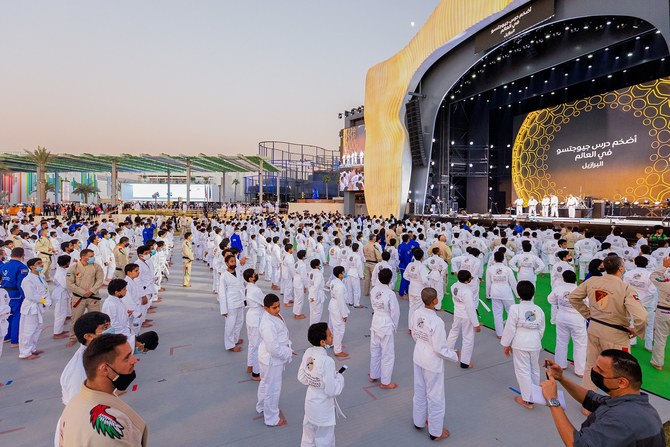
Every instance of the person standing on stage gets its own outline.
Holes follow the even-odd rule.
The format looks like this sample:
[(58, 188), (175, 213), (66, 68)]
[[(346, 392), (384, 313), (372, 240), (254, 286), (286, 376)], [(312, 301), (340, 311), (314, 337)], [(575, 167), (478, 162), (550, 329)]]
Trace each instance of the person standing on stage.
[(528, 202), (529, 209), (528, 210), (528, 217), (530, 218), (537, 217), (537, 208), (538, 203), (537, 199), (533, 196), (532, 195), (530, 199)]
[(515, 200), (516, 210), (516, 214), (517, 216), (521, 216), (523, 213), (523, 206), (524, 202), (523, 198), (520, 197)]
[(541, 209), (541, 216), (544, 217), (548, 217), (549, 215), (549, 209), (550, 201), (549, 197), (545, 195), (542, 199), (541, 204), (542, 208)]
[(575, 218), (576, 214), (576, 207), (578, 203), (578, 202), (577, 198), (570, 194), (568, 197), (567, 202), (569, 218)]
[(550, 198), (550, 202), (551, 208), (550, 217), (559, 217), (558, 209), (559, 205), (559, 201), (557, 196), (553, 193)]

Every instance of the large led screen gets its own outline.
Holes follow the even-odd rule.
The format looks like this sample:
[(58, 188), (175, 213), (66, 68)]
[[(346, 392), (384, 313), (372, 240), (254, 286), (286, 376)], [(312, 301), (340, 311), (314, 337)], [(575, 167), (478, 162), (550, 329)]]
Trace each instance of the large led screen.
[(339, 182), (339, 187), (340, 191), (364, 191), (364, 158), (365, 136), (365, 125), (359, 125), (343, 129), (342, 134), (342, 147), (340, 163)]

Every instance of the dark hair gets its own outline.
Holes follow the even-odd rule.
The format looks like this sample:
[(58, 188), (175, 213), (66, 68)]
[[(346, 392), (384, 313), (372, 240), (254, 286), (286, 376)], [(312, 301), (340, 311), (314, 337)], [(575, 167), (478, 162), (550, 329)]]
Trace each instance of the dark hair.
[(225, 256), (224, 261), (227, 265), (228, 263), (228, 262), (231, 258), (235, 258), (235, 255), (231, 254), (229, 254)]
[(42, 260), (43, 259), (35, 257), (37, 258), (32, 258), (29, 260), (28, 260), (26, 264), (29, 268), (33, 266), (38, 262), (42, 262)]
[(310, 267), (313, 269), (315, 269), (319, 267), (321, 262), (320, 261), (319, 259), (312, 259), (310, 262)]
[(285, 252), (289, 252), (289, 250), (293, 249), (293, 246), (290, 244), (288, 243), (284, 245), (284, 248)]
[(535, 293), (535, 287), (532, 282), (523, 280), (525, 281), (519, 281), (517, 285), (517, 293), (522, 301), (523, 300), (528, 301), (532, 299)]
[(150, 331), (140, 334), (136, 338), (136, 342), (143, 343), (145, 348), (148, 350), (155, 350), (159, 343), (159, 339), (158, 334), (154, 331)]
[(471, 246), (469, 252), (472, 256), (477, 257), (481, 254), (481, 252), (478, 248), (472, 247)]
[(345, 269), (344, 268), (343, 266), (335, 266), (333, 270), (333, 274), (335, 277), (339, 277), (339, 275), (343, 273)]
[(271, 307), (274, 303), (279, 302), (279, 298), (277, 295), (270, 293), (265, 296), (263, 301), (264, 307), (269, 308), (267, 307)]
[(412, 253), (414, 257), (416, 260), (420, 260), (424, 257), (424, 253), (423, 250), (417, 247), (412, 250)]
[(619, 269), (623, 264), (623, 260), (617, 255), (608, 255), (603, 261), (603, 263), (605, 270), (608, 274), (616, 274)]
[(642, 383), (642, 370), (636, 358), (628, 352), (616, 349), (608, 349), (601, 352), (599, 356), (610, 358), (612, 361), (612, 366), (615, 377), (623, 377), (628, 380), (632, 388), (639, 389)]
[(459, 282), (464, 283), (472, 278), (472, 274), (467, 270), (462, 270), (458, 271), (457, 276)]
[(325, 341), (327, 338), (328, 323), (324, 322), (319, 322), (309, 326), (308, 331), (307, 337), (309, 342), (314, 346), (320, 346), (321, 341)]
[(591, 276), (602, 276), (602, 274), (600, 270), (600, 265), (604, 262), (600, 259), (596, 258), (590, 261), (588, 267), (588, 271)]
[(647, 267), (649, 260), (644, 256), (640, 255), (636, 257), (635, 256), (634, 262), (636, 266), (636, 267), (645, 268)]
[(132, 271), (139, 267), (139, 265), (135, 263), (128, 263), (124, 268), (124, 273), (127, 274)]
[(140, 256), (151, 250), (151, 247), (147, 245), (143, 245), (137, 248), (137, 254)]
[(296, 255), (297, 257), (297, 259), (301, 260), (305, 258), (306, 254), (306, 250), (299, 250)]
[(387, 251), (384, 251), (381, 256), (383, 261), (389, 261), (391, 256), (391, 253)]
[(254, 276), (255, 272), (253, 268), (249, 268), (243, 271), (243, 277), (246, 282), (250, 282), (250, 279)]
[[(499, 263), (503, 262), (504, 258), (504, 252), (502, 251), (496, 251), (494, 254), (494, 261)], [(504, 248), (503, 246), (502, 248)]]
[(574, 271), (570, 270), (565, 270), (562, 274), (563, 282), (571, 284), (575, 284), (576, 282), (576, 275)]
[(431, 304), (436, 298), (437, 300), (437, 292), (434, 288), (428, 287), (427, 287), (422, 290), (421, 294), (421, 298), (423, 302), (426, 306)]
[(110, 322), (110, 318), (107, 314), (97, 311), (90, 311), (85, 313), (74, 322), (73, 331), (77, 339), (82, 345), (86, 344), (85, 334), (95, 334), (97, 327)]
[(110, 296), (114, 296), (116, 292), (120, 292), (122, 290), (127, 286), (127, 282), (123, 279), (115, 278), (116, 279), (112, 279), (108, 285), (107, 289)]
[(83, 365), (86, 372), (87, 380), (95, 380), (97, 367), (102, 363), (112, 364), (118, 355), (116, 349), (117, 347), (127, 343), (127, 337), (122, 334), (102, 334), (93, 340), (85, 350), (83, 354)]
[(569, 255), (569, 251), (567, 250), (561, 250), (556, 253), (556, 257), (562, 261)]
[(378, 278), (381, 283), (386, 285), (390, 284), (390, 282), (392, 278), (392, 272), (389, 268), (384, 268), (380, 270), (378, 274)]
[(25, 254), (25, 252), (23, 248), (21, 247), (16, 247), (11, 250), (11, 252), (10, 257), (15, 258), (23, 258)]
[(69, 265), (71, 262), (71, 256), (67, 255), (62, 255), (57, 258), (57, 262), (58, 266), (65, 267), (69, 266)]

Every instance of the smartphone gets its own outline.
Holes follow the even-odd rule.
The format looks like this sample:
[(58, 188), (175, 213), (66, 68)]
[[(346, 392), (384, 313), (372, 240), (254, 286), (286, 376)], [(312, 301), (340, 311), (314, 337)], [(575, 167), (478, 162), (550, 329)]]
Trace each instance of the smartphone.
[[(544, 363), (544, 367), (548, 369), (550, 368), (550, 366), (548, 362), (549, 361), (545, 359)], [(548, 381), (549, 379), (549, 377), (547, 372), (545, 370), (545, 375), (547, 379)]]
[(348, 368), (348, 366), (347, 365), (343, 365), (338, 371), (338, 373), (343, 374)]

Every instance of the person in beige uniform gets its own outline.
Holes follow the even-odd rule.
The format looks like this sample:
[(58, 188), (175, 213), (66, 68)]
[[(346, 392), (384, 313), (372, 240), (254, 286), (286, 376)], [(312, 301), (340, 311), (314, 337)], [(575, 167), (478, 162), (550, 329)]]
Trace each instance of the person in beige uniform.
[(72, 347), (77, 340), (73, 330), (75, 322), (81, 315), (87, 311), (100, 311), (100, 298), (97, 294), (104, 281), (104, 274), (99, 264), (95, 263), (94, 252), (89, 249), (83, 249), (80, 254), (80, 261), (71, 266), (68, 270), (66, 276), (66, 286), (69, 292), (72, 293), (72, 312), (70, 330), (70, 340), (67, 345)]
[(370, 234), (368, 243), (365, 244), (363, 248), (363, 254), (365, 258), (364, 285), (363, 295), (369, 295), (372, 275), (374, 269), (377, 263), (382, 260), (380, 252), (375, 247), (375, 234)]
[(192, 233), (187, 231), (184, 235), (184, 241), (182, 245), (182, 259), (184, 267), (183, 280), (183, 287), (190, 288), (191, 269), (194, 258), (193, 246), (191, 241), (192, 237)]
[(57, 436), (60, 447), (115, 447), (122, 446), (135, 447), (146, 446), (148, 442), (148, 427), (144, 420), (129, 405), (113, 394), (114, 390), (126, 390), (135, 377), (134, 365), (138, 361), (133, 355), (133, 349), (123, 334), (101, 334), (91, 341), (83, 354), (83, 363), (87, 378), (82, 385), (80, 392), (69, 401), (60, 417)]
[(48, 236), (48, 229), (44, 229), (40, 231), (40, 237), (35, 244), (35, 253), (37, 257), (43, 261), (43, 267), (44, 277), (46, 281), (51, 281), (51, 268), (52, 258), (54, 251), (51, 241)]
[(432, 253), (433, 248), (438, 248), (439, 252), (438, 255), (448, 264), (450, 264), (453, 255), (450, 249), (446, 244), (446, 235), (440, 235), (439, 240), (432, 244), (428, 250), (428, 253)]
[[(617, 349), (630, 352), (630, 338), (635, 335), (644, 337), (647, 321), (647, 311), (635, 295), (635, 289), (629, 285), (623, 282), (621, 278), (625, 269), (623, 259), (617, 256), (613, 255), (605, 258), (603, 262), (607, 274), (599, 277), (591, 277), (568, 295), (569, 302), (584, 318), (589, 319), (587, 353), (585, 371), (590, 371), (600, 353), (607, 349)], [(589, 374), (585, 374), (583, 380), (583, 386), (590, 389), (595, 389)], [(588, 307), (583, 301), (588, 297)], [(632, 329), (630, 325), (631, 320), (633, 324)]]
[(663, 370), (666, 344), (670, 331), (670, 257), (663, 258), (663, 265), (650, 275), (650, 279), (652, 283), (659, 291), (659, 299), (655, 313), (654, 328), (654, 338), (652, 352), (651, 365), (658, 370)]
[(114, 278), (118, 278), (122, 279), (125, 278), (125, 267), (129, 262), (129, 238), (124, 236), (119, 239), (119, 243), (114, 247), (113, 254), (115, 262), (115, 267)]

